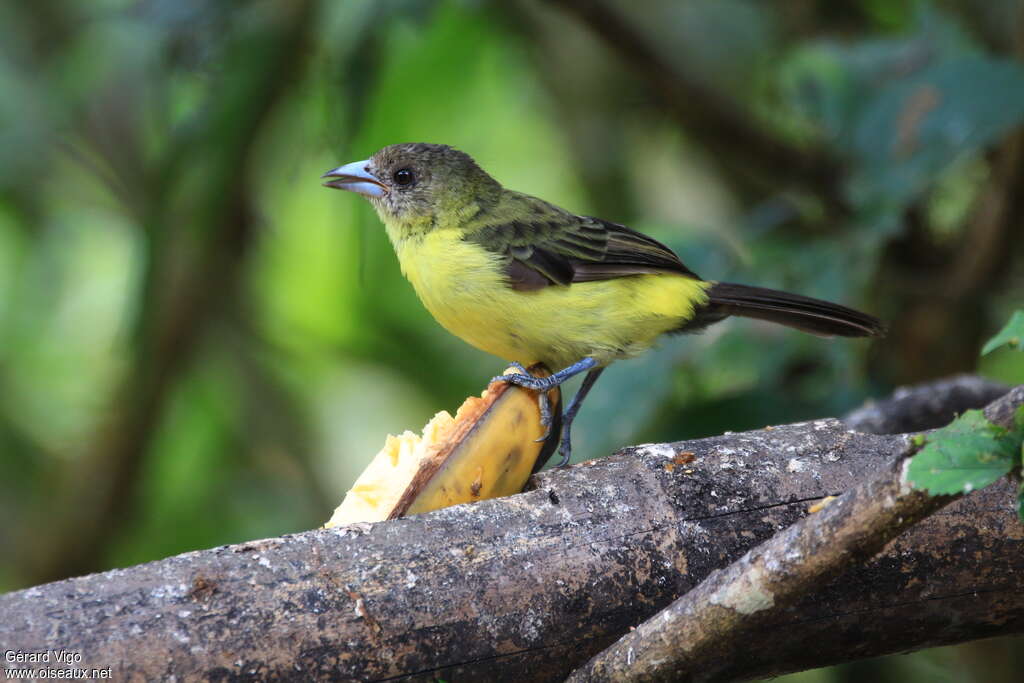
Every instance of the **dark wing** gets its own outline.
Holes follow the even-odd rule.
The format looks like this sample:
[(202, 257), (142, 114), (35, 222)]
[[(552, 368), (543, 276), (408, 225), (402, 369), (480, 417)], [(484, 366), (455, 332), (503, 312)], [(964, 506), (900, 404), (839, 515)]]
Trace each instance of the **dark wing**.
[(697, 275), (688, 269), (669, 248), (654, 239), (625, 226), (591, 217), (577, 216), (563, 212), (555, 213), (548, 204), (545, 211), (536, 211), (527, 218), (484, 226), (467, 235), (465, 239), (508, 257), (506, 272), (512, 287), (521, 290), (539, 289), (553, 284), (562, 285), (655, 273), (676, 273), (699, 279)]

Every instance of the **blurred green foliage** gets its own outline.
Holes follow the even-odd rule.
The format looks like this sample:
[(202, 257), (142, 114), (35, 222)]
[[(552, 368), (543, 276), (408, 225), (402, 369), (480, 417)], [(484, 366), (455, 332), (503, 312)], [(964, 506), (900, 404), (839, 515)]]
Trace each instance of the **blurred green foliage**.
[[(375, 215), (364, 201), (320, 187), (319, 174), (396, 141), (446, 142), (466, 150), (503, 183), (575, 210), (627, 223), (667, 242), (702, 276), (785, 288), (875, 311), (893, 325), (890, 338), (874, 343), (824, 340), (748, 321), (726, 323), (698, 336), (669, 339), (653, 354), (609, 369), (576, 424), (576, 457), (590, 458), (640, 440), (673, 440), (839, 413), (898, 384), (976, 368), (976, 351), (1020, 303), (1024, 176), (1019, 126), (1024, 117), (1024, 40), (1017, 0), (966, 0), (929, 3), (709, 0), (604, 3), (617, 17), (603, 32), (567, 1), (201, 2), (197, 0), (49, 0), (0, 5), (0, 514), (0, 591), (73, 573), (150, 560), (187, 550), (312, 528), (323, 522), (387, 434), (413, 428), (479, 390), (503, 365), (446, 334), (426, 313), (403, 278)], [(1022, 356), (1002, 349), (984, 358), (981, 371), (1007, 382), (1024, 382)], [(633, 32), (650, 46), (656, 69), (638, 55), (616, 31)]]

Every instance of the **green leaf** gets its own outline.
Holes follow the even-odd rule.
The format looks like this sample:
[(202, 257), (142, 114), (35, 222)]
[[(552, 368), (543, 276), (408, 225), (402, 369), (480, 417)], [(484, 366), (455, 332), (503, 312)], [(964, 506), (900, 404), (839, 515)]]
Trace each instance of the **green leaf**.
[(914, 488), (927, 490), (931, 495), (966, 493), (989, 485), (1011, 470), (1015, 464), (1024, 432), (1020, 426), (1024, 419), (1024, 407), (1017, 411), (1017, 428), (1012, 432), (988, 421), (980, 410), (967, 411), (948, 425), (928, 435), (926, 445), (912, 458), (907, 477)]
[(1024, 345), (1022, 345), (1022, 339), (1024, 339), (1024, 311), (1018, 310), (1013, 314), (1008, 322), (1002, 330), (988, 341), (983, 348), (981, 354), (986, 355), (992, 351), (1004, 346), (1009, 346), (1018, 350), (1024, 351)]

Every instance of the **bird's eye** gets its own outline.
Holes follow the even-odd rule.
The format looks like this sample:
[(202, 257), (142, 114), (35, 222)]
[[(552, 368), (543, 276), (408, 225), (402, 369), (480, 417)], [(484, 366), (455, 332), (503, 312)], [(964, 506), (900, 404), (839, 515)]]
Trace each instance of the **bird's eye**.
[(394, 172), (393, 177), (394, 182), (399, 186), (406, 187), (412, 185), (415, 181), (415, 175), (411, 169), (407, 168), (403, 168)]

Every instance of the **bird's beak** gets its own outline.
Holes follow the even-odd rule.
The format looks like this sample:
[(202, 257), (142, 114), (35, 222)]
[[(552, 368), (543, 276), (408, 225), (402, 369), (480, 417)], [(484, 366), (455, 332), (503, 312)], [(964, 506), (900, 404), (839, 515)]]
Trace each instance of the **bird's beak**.
[(331, 170), (323, 174), (321, 178), (331, 178), (323, 186), (351, 191), (369, 197), (379, 197), (386, 193), (387, 189), (376, 177), (369, 173), (369, 160), (364, 160), (347, 164)]

